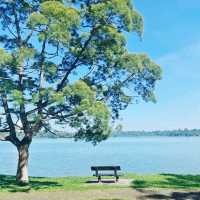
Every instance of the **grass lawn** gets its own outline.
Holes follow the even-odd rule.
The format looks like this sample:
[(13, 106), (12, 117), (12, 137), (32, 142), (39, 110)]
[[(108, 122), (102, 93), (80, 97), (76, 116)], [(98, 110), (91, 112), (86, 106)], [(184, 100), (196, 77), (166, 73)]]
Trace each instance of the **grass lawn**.
[(166, 174), (148, 175), (144, 175), (128, 174), (130, 175), (126, 175), (125, 177), (133, 179), (131, 187), (136, 188), (134, 189), (150, 188), (154, 189), (152, 188), (171, 189), (179, 189), (200, 190), (200, 175), (186, 175)]
[[(15, 176), (1, 175), (0, 176), (0, 192), (18, 192), (39, 191), (55, 191), (59, 190), (72, 191), (83, 191), (93, 189), (106, 189), (107, 187), (106, 185), (100, 184), (87, 184), (88, 181), (93, 180), (94, 180), (94, 177), (69, 177), (55, 178), (35, 177), (30, 177), (30, 181), (29, 185), (21, 186), (17, 185), (15, 180)], [(109, 185), (109, 188), (123, 187), (121, 186), (117, 186)]]
[(32, 177), (30, 179), (30, 184), (26, 186), (18, 186), (15, 181), (15, 177), (6, 175), (0, 175), (0, 192), (18, 192), (41, 191), (59, 191), (57, 190), (66, 191), (83, 191), (99, 189), (103, 190), (106, 189), (124, 188), (143, 189), (147, 188), (154, 189), (179, 189), (200, 190), (200, 175), (180, 175), (170, 174), (150, 175), (146, 175), (128, 174), (120, 178), (123, 179), (131, 179), (131, 183), (130, 186), (125, 185), (111, 184), (86, 184), (87, 181), (94, 179), (94, 177), (72, 177), (54, 178)]

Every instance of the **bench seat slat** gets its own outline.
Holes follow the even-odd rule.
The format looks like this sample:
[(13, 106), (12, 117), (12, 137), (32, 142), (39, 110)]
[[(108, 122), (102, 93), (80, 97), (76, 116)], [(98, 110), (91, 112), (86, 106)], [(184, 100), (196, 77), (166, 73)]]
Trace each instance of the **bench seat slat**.
[(120, 166), (92, 166), (91, 169), (92, 171), (96, 171), (96, 170), (100, 171), (103, 170), (101, 171), (108, 170), (113, 170), (111, 171), (116, 170), (121, 170)]
[[(98, 173), (98, 176), (115, 176), (114, 172), (113, 174), (108, 174), (104, 173), (106, 174), (100, 173)], [(96, 176), (96, 174), (93, 174), (93, 176)], [(122, 176), (117, 174), (116, 174), (118, 176)]]

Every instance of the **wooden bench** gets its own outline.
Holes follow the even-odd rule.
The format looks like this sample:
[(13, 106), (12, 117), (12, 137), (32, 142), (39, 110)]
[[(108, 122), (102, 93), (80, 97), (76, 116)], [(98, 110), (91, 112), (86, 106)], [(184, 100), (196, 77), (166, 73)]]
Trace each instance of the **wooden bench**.
[[(104, 176), (114, 176), (116, 178), (116, 182), (118, 181), (119, 177), (118, 173), (116, 172), (120, 170), (121, 170), (120, 166), (92, 166), (91, 169), (91, 171), (95, 171), (95, 174), (92, 176), (96, 176), (98, 178), (98, 182), (101, 182), (101, 177)], [(102, 173), (106, 171), (108, 173)]]

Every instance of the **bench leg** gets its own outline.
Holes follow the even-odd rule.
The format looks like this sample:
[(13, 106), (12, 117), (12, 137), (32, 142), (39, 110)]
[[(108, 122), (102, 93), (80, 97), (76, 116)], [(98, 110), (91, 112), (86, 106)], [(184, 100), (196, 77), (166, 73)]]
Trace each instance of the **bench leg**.
[(116, 182), (118, 182), (119, 178), (119, 176), (116, 176)]
[(98, 182), (101, 182), (101, 176), (98, 176)]

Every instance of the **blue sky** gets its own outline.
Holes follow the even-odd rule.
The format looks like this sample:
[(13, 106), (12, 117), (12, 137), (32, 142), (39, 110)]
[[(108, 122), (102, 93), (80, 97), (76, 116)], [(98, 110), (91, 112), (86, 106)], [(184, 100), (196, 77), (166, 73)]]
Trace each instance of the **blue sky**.
[(121, 113), (121, 117), (120, 124), (122, 124), (124, 130), (160, 130), (167, 129), (200, 128), (200, 0), (134, 0), (134, 5), (144, 18), (144, 36), (142, 41), (133, 33), (127, 35), (128, 44), (127, 45), (130, 52), (137, 52), (148, 53), (153, 60), (162, 66), (163, 72), (163, 78), (157, 85), (156, 90), (157, 104), (141, 102), (129, 106), (126, 110)]
[(122, 112), (121, 121), (124, 130), (148, 130), (188, 128), (200, 128), (200, 22), (200, 0), (172, 0), (168, 1), (162, 0), (135, 0), (134, 4), (137, 10), (141, 13), (144, 18), (144, 37), (142, 42), (132, 34), (128, 34), (128, 49), (132, 52), (145, 52), (149, 54), (152, 59), (162, 66), (163, 70), (163, 79), (157, 85), (156, 90), (157, 104), (140, 102), (140, 103), (129, 106), (127, 110)]

